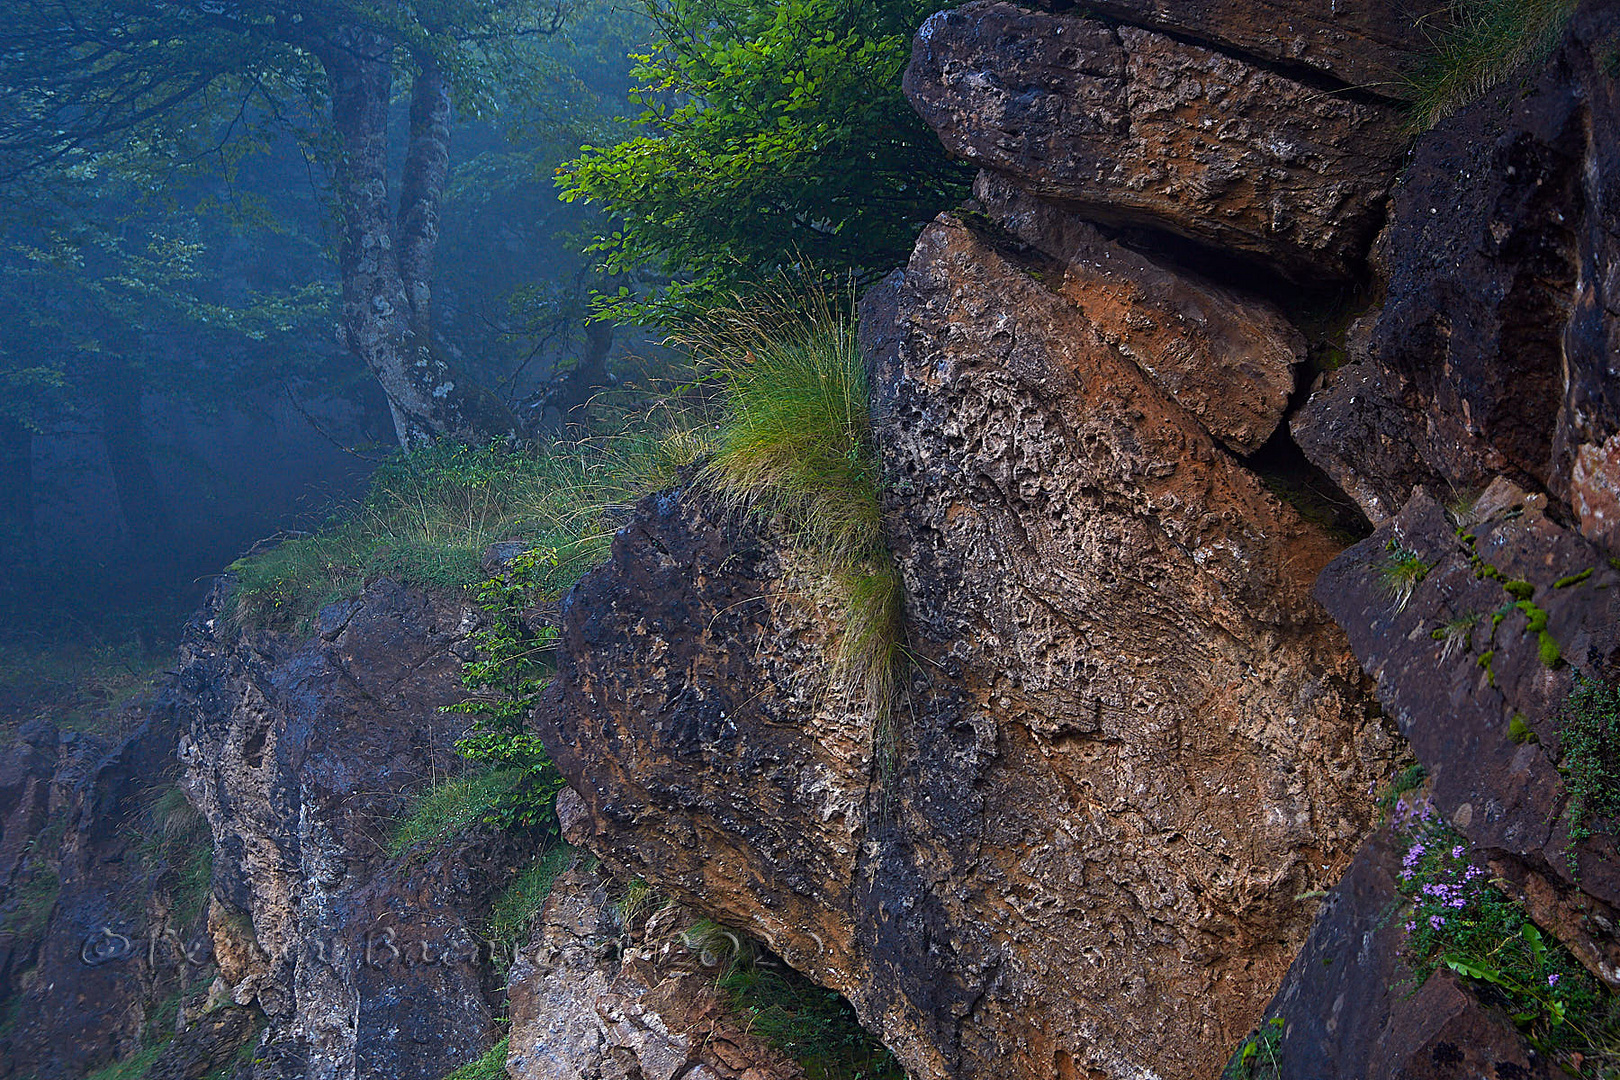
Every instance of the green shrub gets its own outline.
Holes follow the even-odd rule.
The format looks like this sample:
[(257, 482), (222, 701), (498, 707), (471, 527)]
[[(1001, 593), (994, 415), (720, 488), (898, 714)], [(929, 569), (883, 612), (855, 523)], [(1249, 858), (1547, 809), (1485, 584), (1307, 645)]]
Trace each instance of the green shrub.
[(566, 844), (558, 844), (533, 861), (494, 901), (490, 914), (487, 937), (494, 946), (497, 957), (511, 957), (514, 947), (520, 946), (534, 916), (543, 906), (550, 894), (555, 879), (572, 864), (577, 854), (576, 849)]
[(882, 534), (881, 478), (870, 418), (870, 392), (852, 315), (819, 291), (797, 296), (786, 290), (767, 305), (717, 311), (684, 339), (713, 364), (725, 391), (713, 456), (701, 477), (726, 506), (783, 519), (794, 541), (827, 575), (843, 602), (843, 627), (833, 657), (834, 675), (857, 700), (864, 700), (881, 721), (888, 716), (903, 639), (901, 582)]
[(1408, 123), (1416, 130), (1424, 130), (1457, 109), (1480, 96), (1521, 69), (1544, 63), (1551, 53), (1577, 5), (1577, 0), (1452, 0), (1449, 25), (1436, 35), (1428, 52), (1409, 79), (1413, 102)]
[(1570, 797), (1566, 811), (1573, 841), (1591, 835), (1591, 824), (1597, 820), (1620, 820), (1620, 680), (1604, 683), (1579, 679), (1563, 710), (1559, 735), (1561, 763)]
[(850, 1004), (836, 992), (821, 987), (777, 961), (763, 957), (734, 964), (718, 983), (730, 995), (734, 1009), (744, 1020), (748, 1030), (797, 1059), (811, 1080), (905, 1080), (906, 1074), (886, 1048), (861, 1026)]
[(446, 1076), (443, 1080), (507, 1080), (506, 1062), (510, 1037), (502, 1039), (477, 1059), (459, 1068)]

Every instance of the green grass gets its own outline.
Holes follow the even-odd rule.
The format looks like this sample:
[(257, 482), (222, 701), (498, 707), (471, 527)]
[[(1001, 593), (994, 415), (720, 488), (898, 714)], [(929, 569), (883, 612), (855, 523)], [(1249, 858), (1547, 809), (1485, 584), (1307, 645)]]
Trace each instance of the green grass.
[(1280, 1052), (1280, 1041), (1286, 1024), (1283, 1018), (1277, 1017), (1269, 1020), (1259, 1029), (1244, 1040), (1221, 1075), (1221, 1080), (1264, 1080), (1278, 1075), (1281, 1067)]
[(1390, 540), (1388, 547), (1389, 553), (1377, 569), (1380, 580), (1395, 602), (1397, 613), (1404, 609), (1419, 584), (1424, 580), (1431, 568), (1417, 553)]
[(834, 678), (857, 700), (864, 700), (881, 722), (889, 713), (903, 641), (901, 582), (882, 533), (881, 476), (870, 418), (870, 390), (852, 316), (823, 293), (777, 296), (769, 306), (717, 311), (682, 340), (712, 364), (725, 390), (713, 454), (702, 478), (726, 506), (784, 520), (796, 546), (812, 556), (843, 602), (843, 628), (833, 656)]
[(188, 924), (198, 917), (206, 907), (212, 885), (213, 853), (212, 835), (205, 818), (187, 799), (177, 783), (151, 790), (138, 810), (135, 822), (137, 836), (136, 849), (149, 871), (165, 878), (174, 900), (174, 915), (181, 924)]
[(446, 1076), (443, 1080), (507, 1080), (506, 1059), (510, 1040), (509, 1037), (502, 1039), (477, 1059), (459, 1068)]
[(1423, 59), (1408, 80), (1413, 102), (1408, 121), (1413, 130), (1424, 130), (1518, 72), (1546, 62), (1577, 5), (1577, 0), (1452, 0), (1449, 25), (1437, 33)]
[(566, 844), (560, 844), (541, 855), (502, 892), (493, 903), (486, 936), (496, 947), (496, 956), (509, 957), (528, 931), (532, 920), (550, 895), (555, 879), (571, 865), (576, 855), (576, 849)]
[(0, 927), (25, 940), (34, 940), (45, 930), (60, 894), (60, 878), (55, 868), (37, 863), (20, 884), (13, 889), (12, 905)]
[(160, 1044), (147, 1047), (122, 1060), (108, 1065), (86, 1076), (84, 1080), (139, 1080), (144, 1077), (161, 1052), (164, 1047)]
[(239, 560), (230, 567), (237, 574), (234, 615), (240, 625), (304, 632), (321, 606), (360, 593), (368, 581), (384, 575), (410, 585), (466, 589), (482, 581), (481, 556), (493, 542), (516, 540), (558, 552), (551, 589), (562, 590), (606, 555), (614, 526), (605, 516), (629, 506), (641, 495), (667, 484), (705, 448), (697, 420), (675, 408), (659, 407), (627, 417), (616, 432), (577, 441), (560, 441), (523, 450), (499, 443), (478, 450), (446, 445), (392, 458), (376, 471), (369, 494), (314, 534), (287, 540), (267, 552)]
[(861, 1027), (850, 1004), (837, 993), (820, 987), (781, 963), (764, 958), (736, 964), (720, 979), (719, 986), (730, 994), (733, 1006), (748, 1030), (796, 1059), (804, 1067), (808, 1080), (905, 1080), (906, 1074), (886, 1048)]
[(471, 773), (433, 785), (413, 800), (408, 813), (397, 824), (388, 844), (389, 855), (399, 857), (424, 842), (441, 842), (492, 814), (505, 796), (512, 792), (524, 778), (525, 770), (518, 768), (494, 768)]
[(1600, 683), (1579, 679), (1564, 708), (1559, 734), (1561, 765), (1570, 795), (1566, 815), (1571, 825), (1571, 839), (1576, 840), (1590, 836), (1593, 822), (1620, 820), (1620, 681)]
[(1482, 617), (1479, 612), (1472, 612), (1452, 618), (1431, 633), (1431, 639), (1442, 642), (1441, 663), (1447, 662), (1455, 654), (1468, 648), (1474, 628), (1478, 625)]

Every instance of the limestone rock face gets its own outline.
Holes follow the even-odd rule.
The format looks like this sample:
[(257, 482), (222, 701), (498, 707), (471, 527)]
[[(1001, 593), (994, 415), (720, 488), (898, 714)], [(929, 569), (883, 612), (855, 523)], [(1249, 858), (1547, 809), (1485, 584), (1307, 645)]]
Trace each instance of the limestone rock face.
[(1058, 0), (1033, 5), (1057, 10), (1081, 6), (1089, 12), (1190, 37), (1219, 49), (1228, 49), (1286, 66), (1295, 65), (1329, 76), (1355, 90), (1398, 98), (1406, 95), (1402, 75), (1411, 68), (1420, 19), (1432, 34), (1437, 13), (1432, 4), (1377, 0), (1334, 0), (1326, 5), (1309, 0), (1096, 0), (1080, 5)]
[(1097, 221), (1150, 224), (1254, 259), (1309, 282), (1354, 274), (1382, 214), (1402, 146), (1397, 113), (1390, 107), (1340, 97), (1236, 58), (1145, 29), (1022, 9), (994, 0), (980, 0), (930, 17), (918, 32), (904, 84), (911, 101), (951, 154), (1010, 176), (1031, 193), (1062, 202)]
[(1308, 595), (1312, 578), (1336, 549), (1226, 454), (1192, 413), (1111, 343), (1113, 307), (1082, 308), (1031, 274), (1052, 263), (993, 230), (981, 235), (949, 215), (925, 230), (905, 277), (876, 290), (863, 309), (864, 344), (877, 368), (879, 442), (892, 489), (889, 528), (906, 586), (912, 667), (888, 749), (828, 681), (823, 656), (834, 629), (790, 552), (761, 525), (728, 519), (686, 492), (647, 499), (617, 538), (611, 563), (585, 578), (564, 604), (563, 667), (539, 718), (540, 731), (584, 803), (585, 841), (620, 873), (639, 876), (758, 937), (815, 980), (841, 990), (917, 1078), (1209, 1077), (1258, 1016), (1305, 935), (1312, 912), (1294, 897), (1335, 882), (1367, 827), (1370, 779), (1387, 771), (1396, 740), (1369, 716), (1362, 683), (1340, 635)]
[(1571, 507), (1586, 534), (1620, 551), (1620, 526), (1611, 507), (1620, 484), (1614, 440), (1620, 423), (1620, 228), (1620, 97), (1604, 60), (1620, 20), (1613, 4), (1588, 3), (1578, 12), (1558, 53), (1528, 94), (1514, 81), (1437, 126), (1415, 144), (1411, 165), (1394, 193), (1390, 223), (1376, 258), (1387, 281), (1387, 300), (1371, 334), (1366, 359), (1338, 371), (1291, 423), (1304, 451), (1378, 522), (1396, 514), (1419, 483), (1436, 492), (1477, 492), (1499, 474)]
[(482, 1053), (495, 1038), (493, 968), (477, 930), (489, 901), (524, 858), (516, 839), (479, 829), (442, 848), (395, 861), (386, 850), (390, 831), (414, 791), (463, 767), (453, 747), (466, 722), (438, 708), (461, 699), (460, 670), (474, 622), (460, 603), (405, 589), (383, 579), (357, 599), (326, 608), (307, 644), (268, 634), (233, 633), (217, 613), (194, 641), (180, 676), (190, 703), (179, 748), (186, 789), (206, 815), (215, 837), (215, 911), (210, 920), (224, 972), (239, 980), (222, 988), (226, 997), (263, 1008), (271, 1027), (256, 1077), (437, 1079)]
[(557, 878), (533, 939), (517, 954), (507, 984), (512, 1025), (507, 1071), (516, 1080), (804, 1080), (805, 1072), (796, 1062), (745, 1030), (716, 985), (719, 968), (703, 966), (702, 955), (685, 945), (680, 934), (697, 919), (689, 910), (662, 907), (627, 921), (609, 900), (609, 881), (602, 873), (575, 867)]

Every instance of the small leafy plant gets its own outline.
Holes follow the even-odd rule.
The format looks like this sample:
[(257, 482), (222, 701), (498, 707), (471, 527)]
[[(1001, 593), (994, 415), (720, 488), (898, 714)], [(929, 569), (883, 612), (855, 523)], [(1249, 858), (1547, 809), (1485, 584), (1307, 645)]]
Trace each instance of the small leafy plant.
[(1620, 819), (1620, 681), (1596, 682), (1577, 677), (1577, 685), (1564, 706), (1559, 735), (1562, 766), (1570, 796), (1566, 812), (1572, 842), (1590, 836), (1593, 822)]
[(1480, 623), (1481, 615), (1477, 612), (1471, 612), (1449, 620), (1430, 634), (1433, 639), (1442, 642), (1441, 663), (1447, 662), (1454, 654), (1467, 649), (1471, 641), (1473, 630)]
[(1268, 1080), (1277, 1076), (1281, 1067), (1280, 1044), (1286, 1021), (1278, 1016), (1270, 1019), (1256, 1032), (1246, 1038), (1223, 1072), (1220, 1080)]
[(1447, 968), (1505, 1006), (1531, 1045), (1557, 1062), (1571, 1076), (1610, 1078), (1620, 1066), (1620, 1001), (1562, 945), (1534, 924), (1521, 906), (1496, 887), (1482, 859), (1472, 851), (1463, 836), (1437, 815), (1428, 800), (1401, 798), (1391, 823), (1405, 847), (1396, 887), (1409, 903), (1404, 918), (1406, 958), (1416, 989), (1435, 971)]

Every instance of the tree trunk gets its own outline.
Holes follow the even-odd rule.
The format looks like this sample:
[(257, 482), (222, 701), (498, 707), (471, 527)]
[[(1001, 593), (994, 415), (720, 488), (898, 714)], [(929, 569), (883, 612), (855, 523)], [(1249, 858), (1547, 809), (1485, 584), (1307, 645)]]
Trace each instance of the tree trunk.
[(388, 121), (395, 48), (377, 32), (351, 27), (336, 31), (316, 51), (331, 83), (333, 124), (339, 146), (334, 178), (342, 225), (339, 256), (345, 334), (350, 348), (377, 379), (388, 399), (399, 443), (409, 450), (443, 439), (477, 444), (516, 430), (515, 418), (494, 396), (458, 377), (432, 343), (429, 316), (433, 256), (438, 239), (439, 205), (448, 171), (450, 97), (446, 78), (436, 65), (427, 61), (413, 83), (410, 132), (396, 223), (389, 211), (387, 175)]

